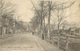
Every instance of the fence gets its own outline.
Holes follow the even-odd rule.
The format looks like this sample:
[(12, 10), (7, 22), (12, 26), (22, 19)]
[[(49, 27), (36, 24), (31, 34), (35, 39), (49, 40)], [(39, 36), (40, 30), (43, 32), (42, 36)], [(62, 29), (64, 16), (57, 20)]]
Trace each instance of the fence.
[[(69, 43), (74, 42), (76, 41), (70, 39), (73, 38), (77, 40), (77, 39), (80, 40), (80, 36), (76, 36), (67, 34), (63, 34), (59, 36), (55, 36), (51, 38), (51, 40), (46, 39), (46, 41), (50, 42), (52, 44), (56, 44), (59, 48), (64, 50), (65, 51), (70, 51), (69, 46), (68, 47)], [(79, 42), (80, 44), (80, 41)]]

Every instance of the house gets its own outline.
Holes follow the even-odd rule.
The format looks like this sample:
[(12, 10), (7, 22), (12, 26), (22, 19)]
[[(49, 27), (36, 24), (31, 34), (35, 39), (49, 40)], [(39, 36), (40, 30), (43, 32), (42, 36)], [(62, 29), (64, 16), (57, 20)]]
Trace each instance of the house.
[(75, 29), (75, 32), (79, 34), (80, 34), (80, 28), (76, 28), (78, 29)]
[(76, 27), (71, 27), (73, 28), (69, 28), (70, 32), (71, 35), (75, 34), (75, 31)]
[(79, 36), (80, 32), (80, 28), (72, 27), (74, 28), (70, 28), (70, 33), (73, 34), (77, 35), (78, 34)]

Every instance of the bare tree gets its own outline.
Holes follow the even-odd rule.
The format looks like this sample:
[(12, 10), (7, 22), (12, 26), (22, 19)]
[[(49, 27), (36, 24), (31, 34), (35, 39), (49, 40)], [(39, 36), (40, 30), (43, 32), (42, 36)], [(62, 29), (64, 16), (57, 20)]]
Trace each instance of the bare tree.
[[(58, 45), (59, 47), (59, 42), (60, 30), (61, 25), (65, 23), (64, 22), (63, 20), (68, 16), (64, 15), (66, 14), (66, 9), (71, 7), (75, 2), (64, 2), (66, 3), (61, 3), (61, 4), (55, 7), (55, 15), (57, 16), (58, 24)], [(70, 3), (70, 4), (66, 6), (63, 4), (67, 4)]]

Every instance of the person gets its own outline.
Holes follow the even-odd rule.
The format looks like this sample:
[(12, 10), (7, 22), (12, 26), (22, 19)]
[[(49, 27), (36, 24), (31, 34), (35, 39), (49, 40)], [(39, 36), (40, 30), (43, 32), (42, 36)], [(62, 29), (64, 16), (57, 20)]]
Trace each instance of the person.
[(42, 34), (42, 38), (44, 41), (44, 34)]
[(34, 32), (32, 32), (32, 35), (34, 35)]

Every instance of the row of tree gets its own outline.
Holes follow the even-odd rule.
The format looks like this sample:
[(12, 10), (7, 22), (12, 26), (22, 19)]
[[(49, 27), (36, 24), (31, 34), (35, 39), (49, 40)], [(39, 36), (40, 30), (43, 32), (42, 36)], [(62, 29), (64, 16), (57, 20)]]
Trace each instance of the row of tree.
[(0, 0), (0, 31), (1, 29), (0, 34), (4, 35), (3, 34), (15, 33), (18, 29), (19, 32), (21, 29), (21, 32), (24, 28), (24, 26), (22, 22), (21, 21), (17, 21), (14, 16), (16, 12), (15, 6), (16, 8), (15, 4), (13, 4), (10, 2), (5, 2), (4, 0)]
[[(67, 8), (70, 8), (75, 2), (76, 1), (72, 2), (69, 1), (61, 3), (60, 2), (46, 1), (40, 1), (38, 5), (37, 7), (37, 5), (35, 6), (36, 5), (32, 2), (31, 2), (33, 6), (35, 15), (32, 19), (31, 21), (32, 25), (32, 29), (34, 30), (37, 29), (38, 26), (40, 28), (41, 36), (42, 38), (44, 36), (43, 31), (45, 31), (46, 27), (45, 26), (45, 19), (48, 18), (48, 23), (47, 36), (49, 40), (50, 38), (50, 29), (51, 31), (50, 26), (51, 24), (50, 23), (51, 17), (55, 17), (53, 16), (51, 15), (54, 14), (56, 18), (57, 17), (56, 21), (57, 20), (58, 21), (54, 23), (58, 23), (57, 24), (58, 35), (59, 37), (60, 27), (64, 27), (63, 28), (65, 27), (61, 25), (65, 25), (65, 21), (63, 21), (65, 18), (69, 16), (68, 14), (67, 16), (65, 15), (66, 13)], [(54, 13), (52, 13), (52, 12), (53, 12)]]

